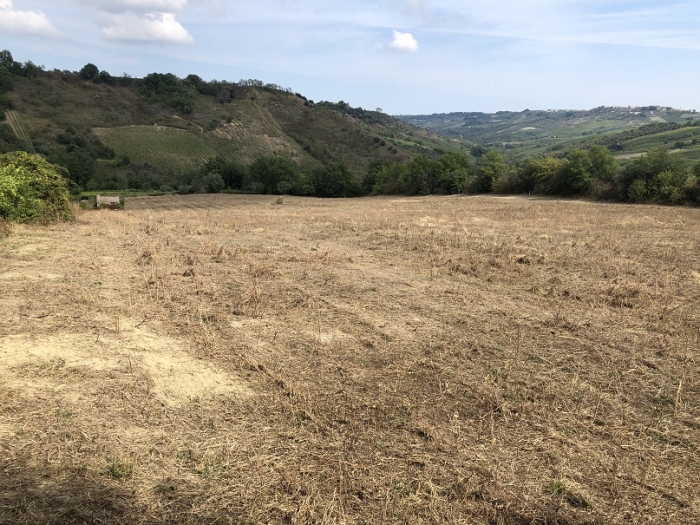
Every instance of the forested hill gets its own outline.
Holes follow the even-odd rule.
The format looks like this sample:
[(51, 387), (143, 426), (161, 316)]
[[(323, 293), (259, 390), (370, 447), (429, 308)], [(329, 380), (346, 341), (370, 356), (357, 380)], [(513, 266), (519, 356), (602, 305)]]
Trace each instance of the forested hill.
[[(639, 107), (601, 107), (589, 110), (526, 110), (519, 112), (501, 111), (493, 114), (474, 112), (466, 112), (426, 115), (403, 115), (399, 117), (406, 122), (440, 134), (446, 137), (469, 141), (486, 148), (502, 148), (510, 153), (511, 157), (518, 158), (564, 150), (573, 145), (590, 144), (602, 138), (623, 132), (633, 132), (639, 128), (652, 124), (657, 127), (646, 127), (645, 131), (661, 132), (668, 131), (700, 121), (700, 115), (694, 110), (683, 110), (659, 106)], [(608, 146), (615, 144), (617, 140), (599, 141)], [(630, 136), (622, 136), (621, 140), (627, 140)]]
[[(30, 62), (17, 63), (9, 51), (0, 51), (0, 151), (25, 150), (38, 153), (67, 169), (75, 189), (117, 189), (130, 188), (171, 191), (217, 191), (223, 188), (265, 191), (289, 191), (289, 185), (304, 185), (303, 172), (308, 178), (319, 170), (329, 167), (342, 178), (359, 183), (372, 162), (386, 160), (406, 161), (420, 154), (436, 157), (447, 151), (469, 150), (469, 144), (441, 137), (380, 112), (354, 108), (343, 102), (316, 102), (280, 86), (256, 80), (237, 81), (206, 81), (193, 74), (183, 79), (168, 73), (153, 73), (142, 79), (125, 76), (116, 77), (89, 62), (79, 71), (47, 70)], [(265, 187), (265, 181), (244, 180), (250, 176), (250, 166), (257, 162), (289, 174), (289, 180), (276, 180), (274, 188)]]

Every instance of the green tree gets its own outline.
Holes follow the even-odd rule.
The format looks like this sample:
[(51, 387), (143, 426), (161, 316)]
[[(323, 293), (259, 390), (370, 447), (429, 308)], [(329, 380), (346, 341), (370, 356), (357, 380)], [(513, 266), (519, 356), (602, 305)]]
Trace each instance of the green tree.
[(471, 159), (465, 154), (460, 152), (443, 154), (438, 161), (439, 167), (437, 186), (438, 191), (445, 193), (460, 193), (465, 190), (468, 179), (472, 176), (473, 167)]
[(539, 193), (548, 194), (555, 194), (557, 186), (557, 179), (566, 162), (565, 160), (547, 156), (538, 158), (530, 159), (529, 166), (536, 181), (535, 186), (535, 191)]
[(0, 53), (0, 66), (4, 66), (11, 74), (16, 75), (20, 75), (22, 72), (22, 64), (14, 60), (12, 55), (9, 50), (2, 50)]
[(551, 192), (557, 195), (569, 196), (570, 195), (580, 195), (586, 193), (590, 188), (592, 180), (590, 172), (592, 164), (589, 154), (586, 150), (576, 149), (570, 153), (553, 178)]
[(353, 177), (347, 166), (342, 163), (332, 163), (328, 165), (318, 168), (314, 172), (314, 181), (315, 195), (318, 197), (328, 198), (341, 197), (349, 197), (359, 193), (359, 189), (354, 182)]
[(613, 182), (617, 171), (617, 162), (608, 149), (604, 146), (595, 145), (590, 148), (588, 152), (591, 164), (590, 169), (590, 174), (593, 179), (605, 182)]
[(226, 188), (239, 190), (243, 187), (247, 174), (245, 167), (233, 161), (228, 161), (225, 157), (218, 156), (208, 160), (200, 170), (201, 176), (214, 172), (219, 174), (222, 178)]
[(291, 160), (281, 157), (277, 157), (266, 156), (257, 159), (250, 167), (251, 185), (251, 189), (260, 193), (273, 194), (282, 194), (290, 192), (300, 181), (300, 170), (298, 165)]
[(142, 81), (140, 89), (140, 93), (148, 100), (154, 102), (159, 102), (177, 110), (184, 114), (191, 113), (194, 109), (197, 91), (191, 84), (182, 81), (176, 76), (172, 74), (167, 74), (153, 73), (146, 76)]
[(0, 64), (0, 94), (6, 93), (13, 90), (14, 84), (12, 75), (6, 66)]
[(401, 191), (409, 195), (428, 195), (434, 193), (440, 171), (440, 166), (438, 162), (429, 158), (424, 155), (418, 155), (408, 163), (401, 179)]
[[(683, 159), (670, 153), (667, 148), (657, 147), (651, 149), (644, 155), (634, 160), (625, 167), (617, 178), (618, 190), (621, 198), (625, 199), (630, 198), (630, 189), (635, 180), (641, 180), (644, 184), (647, 198), (651, 200), (659, 200), (663, 202), (668, 202), (668, 198), (675, 192), (670, 187), (681, 189), (684, 185), (687, 173)], [(641, 192), (635, 191), (636, 199)], [(641, 183), (636, 185), (637, 189), (641, 187)]]
[(93, 80), (99, 76), (100, 72), (97, 66), (91, 63), (87, 63), (80, 71), (79, 76), (85, 80)]
[(490, 192), (494, 183), (498, 178), (506, 175), (508, 171), (508, 166), (501, 152), (496, 149), (492, 149), (482, 156), (480, 160), (480, 164), (478, 168), (475, 182), (474, 191), (479, 193)]
[(383, 159), (374, 161), (368, 165), (368, 170), (362, 181), (362, 191), (366, 194), (391, 194), (399, 192), (400, 181), (403, 177), (403, 171), (405, 171), (405, 163), (401, 163), (391, 159)]

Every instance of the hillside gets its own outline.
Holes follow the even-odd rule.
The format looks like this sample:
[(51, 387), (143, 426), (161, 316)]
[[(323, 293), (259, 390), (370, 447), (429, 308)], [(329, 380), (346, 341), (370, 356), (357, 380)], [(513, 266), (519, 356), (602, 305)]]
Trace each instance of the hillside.
[(155, 73), (143, 79), (110, 76), (107, 72), (94, 73), (86, 66), (81, 72), (47, 71), (10, 61), (0, 65), (0, 74), (6, 81), (0, 88), (0, 151), (23, 149), (40, 153), (69, 170), (71, 179), (82, 189), (167, 188), (191, 179), (193, 173), (216, 157), (245, 168), (263, 156), (288, 159), (305, 171), (341, 162), (358, 181), (365, 173), (370, 162), (383, 159), (407, 160), (419, 153), (435, 155), (465, 146), (381, 113), (354, 108), (344, 103), (314, 103), (303, 96), (260, 81), (206, 82), (193, 75), (181, 80), (173, 75)]
[[(496, 147), (506, 149), (515, 159), (565, 149), (580, 143), (602, 143), (598, 139), (607, 139), (617, 133), (633, 131), (650, 124), (661, 126), (660, 132), (670, 131), (664, 125), (672, 127), (700, 122), (700, 117), (696, 112), (657, 106), (641, 107), (601, 107), (585, 111), (558, 110), (510, 112), (503, 111), (492, 114), (474, 112), (425, 115), (403, 115), (398, 117), (409, 123), (450, 138), (469, 141), (487, 148)], [(671, 145), (679, 139), (658, 136), (659, 140), (648, 140), (620, 147), (618, 151), (641, 152), (651, 147), (665, 144), (666, 139), (671, 140)], [(619, 137), (604, 144), (611, 145), (620, 142)]]

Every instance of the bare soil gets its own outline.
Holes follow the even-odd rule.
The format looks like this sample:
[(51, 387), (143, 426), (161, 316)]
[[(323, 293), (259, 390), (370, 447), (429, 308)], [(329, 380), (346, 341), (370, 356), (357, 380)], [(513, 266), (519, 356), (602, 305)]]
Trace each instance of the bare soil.
[(280, 206), (273, 197), (212, 195), (128, 199), (125, 211), (80, 212), (75, 223), (47, 227), (13, 226), (9, 237), (0, 239), (0, 524), (107, 523), (389, 523), (570, 524), (700, 523), (700, 210), (521, 198), (473, 197), (382, 198), (327, 200), (286, 197)]

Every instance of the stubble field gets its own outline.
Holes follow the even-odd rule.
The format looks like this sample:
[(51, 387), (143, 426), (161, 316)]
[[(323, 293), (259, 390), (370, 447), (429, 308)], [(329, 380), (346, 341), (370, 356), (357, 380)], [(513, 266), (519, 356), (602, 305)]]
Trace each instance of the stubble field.
[(82, 212), (72, 225), (15, 227), (12, 236), (0, 241), (0, 523), (24, 524), (105, 523), (161, 524), (240, 523), (391, 523), (568, 524), (700, 523), (700, 210), (521, 198), (449, 197), (324, 200), (286, 197), (282, 206), (272, 196), (207, 196), (130, 198), (125, 211)]

